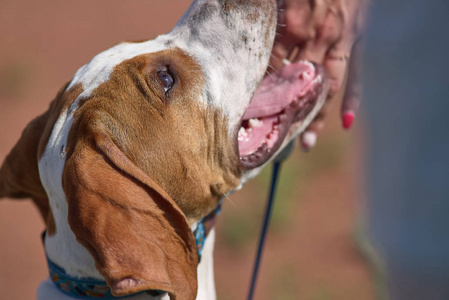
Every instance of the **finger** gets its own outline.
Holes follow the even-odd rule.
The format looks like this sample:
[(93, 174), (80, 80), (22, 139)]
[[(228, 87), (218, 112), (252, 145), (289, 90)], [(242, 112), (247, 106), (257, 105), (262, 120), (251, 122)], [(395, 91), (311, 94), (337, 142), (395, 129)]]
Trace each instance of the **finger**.
[(363, 46), (361, 35), (365, 26), (365, 22), (369, 0), (358, 0), (357, 5), (352, 6), (354, 19), (353, 34), (356, 38), (352, 48), (352, 55), (349, 64), (348, 75), (345, 93), (343, 99), (341, 111), (343, 129), (348, 129), (352, 126), (355, 116), (358, 111), (362, 96), (361, 61), (361, 55)]
[(345, 79), (346, 71), (348, 67), (348, 62), (350, 59), (350, 46), (347, 44), (350, 42), (340, 42), (332, 48), (327, 54), (325, 60), (323, 64), (327, 72), (330, 86), (329, 91), (328, 97), (332, 98), (339, 92), (343, 85)]
[[(329, 67), (331, 71), (329, 75), (331, 79), (335, 77), (339, 78), (341, 72), (344, 76), (345, 63), (340, 61), (335, 65), (329, 64), (329, 60), (327, 54), (329, 48), (333, 48), (341, 38), (343, 25), (341, 14), (333, 7), (328, 6), (324, 18), (317, 26), (317, 34), (316, 38), (308, 43), (306, 48), (300, 54), (300, 58), (314, 61), (323, 64), (329, 74)], [(325, 122), (325, 117), (329, 107), (331, 97), (328, 96), (326, 103), (312, 122), (301, 136), (301, 146), (304, 151), (308, 151), (315, 146), (319, 133), (323, 130)], [(341, 82), (337, 84), (340, 86)]]
[(360, 105), (361, 99), (362, 90), (361, 83), (361, 51), (362, 44), (361, 39), (357, 40), (352, 49), (352, 53), (349, 65), (348, 75), (346, 89), (343, 99), (341, 111), (343, 128), (347, 129), (351, 128), (355, 115), (358, 111)]
[(299, 54), (298, 59), (310, 60), (323, 65), (324, 61), (329, 48), (330, 48), (341, 38), (343, 25), (342, 22), (341, 17), (336, 9), (327, 2), (317, 2), (317, 6), (314, 12), (314, 37), (308, 40), (304, 48)]
[(311, 15), (311, 7), (309, 1), (294, 1), (286, 0), (279, 6), (278, 25), (275, 42), (273, 47), (272, 56), (270, 60), (270, 65), (273, 69), (278, 70), (283, 67), (283, 59), (291, 59), (292, 54), (297, 47), (302, 45), (306, 41), (310, 39), (310, 20), (312, 20)]
[(332, 97), (339, 92), (346, 87), (345, 80), (348, 71), (351, 52), (354, 42), (360, 35), (363, 29), (364, 21), (366, 13), (367, 0), (347, 0), (343, 1), (335, 1), (333, 7), (341, 22), (341, 35), (339, 41), (329, 48), (324, 65), (330, 76), (330, 97)]
[(332, 97), (340, 91), (344, 83), (350, 57), (351, 53), (351, 49), (354, 41), (354, 18), (355, 18), (353, 6), (349, 4), (352, 0), (348, 0), (344, 2), (335, 2), (335, 14), (337, 15), (340, 22), (340, 35), (339, 39), (335, 44), (331, 46), (326, 54), (324, 65), (329, 75), (330, 83), (329, 97)]

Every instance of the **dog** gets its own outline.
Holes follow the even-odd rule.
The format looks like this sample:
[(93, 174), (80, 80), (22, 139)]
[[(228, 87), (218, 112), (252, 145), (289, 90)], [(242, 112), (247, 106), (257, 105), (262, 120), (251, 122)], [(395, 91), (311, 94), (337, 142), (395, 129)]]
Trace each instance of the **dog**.
[(214, 239), (212, 224), (221, 200), (253, 177), (311, 122), (326, 98), (327, 86), (324, 73), (320, 67), (307, 62), (286, 65), (279, 73), (264, 78), (276, 30), (276, 8), (274, 0), (195, 0), (171, 32), (149, 41), (122, 43), (99, 54), (78, 70), (71, 81), (62, 88), (48, 110), (28, 125), (0, 169), (0, 197), (33, 199), (46, 223), (46, 232), (43, 238), (51, 276), (38, 288), (38, 299), (109, 298), (127, 296), (131, 299), (215, 299), (212, 256)]

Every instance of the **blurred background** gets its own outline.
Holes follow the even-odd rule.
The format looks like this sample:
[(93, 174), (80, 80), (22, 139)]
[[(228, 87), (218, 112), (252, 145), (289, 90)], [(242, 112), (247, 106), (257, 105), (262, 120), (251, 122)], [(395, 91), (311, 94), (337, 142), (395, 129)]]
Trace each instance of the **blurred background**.
[[(363, 202), (364, 134), (362, 117), (357, 118), (354, 129), (343, 133), (338, 117), (339, 101), (334, 101), (333, 110), (315, 148), (309, 154), (296, 150), (283, 167), (271, 225), (259, 277), (255, 299), (298, 299), (317, 300), (376, 299), (382, 292), (379, 288), (378, 271), (363, 233)], [(45, 111), (61, 86), (70, 80), (77, 69), (89, 61), (95, 55), (121, 41), (151, 39), (170, 30), (192, 1), (184, 0), (155, 0), (49, 1), (1, 0), (0, 5), (0, 163), (19, 138), (23, 129), (31, 119)], [(227, 200), (217, 225), (218, 230), (215, 254), (216, 285), (219, 300), (242, 299), (246, 298), (269, 185), (270, 167)], [(40, 235), (44, 227), (37, 210), (29, 200), (17, 201), (1, 200), (0, 208), (0, 299), (35, 299), (37, 285), (48, 276)]]

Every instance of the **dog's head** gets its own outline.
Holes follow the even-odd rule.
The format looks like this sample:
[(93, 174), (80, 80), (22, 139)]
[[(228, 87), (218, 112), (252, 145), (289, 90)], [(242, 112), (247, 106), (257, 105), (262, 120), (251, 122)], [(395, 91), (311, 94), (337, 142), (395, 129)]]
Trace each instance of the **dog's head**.
[[(68, 164), (72, 161), (72, 155), (83, 143), (80, 138), (102, 132), (130, 161), (161, 186), (183, 211), (190, 223), (197, 221), (214, 208), (222, 197), (238, 186), (245, 168), (240, 161), (237, 137), (244, 113), (265, 73), (273, 42), (276, 23), (276, 9), (273, 1), (247, 1), (230, 0), (226, 1), (195, 1), (172, 31), (153, 40), (139, 43), (122, 43), (96, 56), (90, 63), (79, 70), (66, 90), (78, 90), (79, 94), (68, 110), (73, 110), (73, 119), (65, 150)], [(72, 122), (70, 112), (65, 123)], [(96, 143), (94, 137), (89, 145)]]
[[(27, 136), (36, 133), (36, 127), (45, 129), (39, 140), (39, 169), (41, 180), (49, 198), (52, 212), (55, 217), (56, 234), (60, 234), (67, 218), (76, 239), (92, 254), (97, 269), (118, 296), (149, 289), (163, 290), (180, 299), (194, 299), (196, 294), (196, 275), (197, 259), (195, 242), (190, 227), (216, 207), (220, 199), (255, 174), (310, 122), (324, 100), (322, 72), (314, 65), (304, 62), (285, 67), (281, 72), (265, 79), (257, 90), (267, 68), (276, 29), (276, 9), (274, 1), (254, 0), (199, 0), (194, 2), (172, 31), (153, 40), (136, 43), (122, 43), (98, 55), (76, 73), (73, 79), (52, 104), (49, 111), (34, 122), (18, 144), (29, 145)], [(14, 196), (13, 186), (0, 179), (0, 195)], [(16, 150), (6, 161), (3, 174), (10, 169), (11, 161), (20, 156)]]

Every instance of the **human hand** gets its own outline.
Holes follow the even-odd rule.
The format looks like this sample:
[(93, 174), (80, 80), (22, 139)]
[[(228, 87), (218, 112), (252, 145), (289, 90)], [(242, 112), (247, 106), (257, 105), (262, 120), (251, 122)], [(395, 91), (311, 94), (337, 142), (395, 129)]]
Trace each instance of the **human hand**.
[[(342, 127), (348, 130), (351, 126), (361, 101), (360, 70), (360, 58), (361, 46), (360, 38), (363, 28), (368, 0), (278, 0), (279, 17), (277, 35), (270, 62), (271, 67), (275, 70), (281, 69), (286, 58), (291, 61), (308, 60), (323, 65), (328, 73), (330, 85), (328, 100), (335, 98), (339, 91), (344, 92), (341, 108)], [(324, 118), (329, 108), (329, 100), (326, 103), (314, 120), (308, 127), (301, 137), (301, 144), (304, 150), (308, 150), (315, 145), (317, 136), (324, 126)]]

